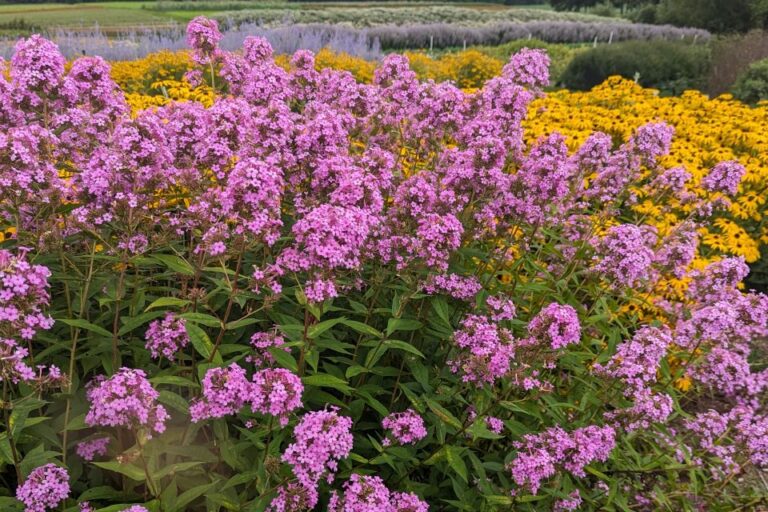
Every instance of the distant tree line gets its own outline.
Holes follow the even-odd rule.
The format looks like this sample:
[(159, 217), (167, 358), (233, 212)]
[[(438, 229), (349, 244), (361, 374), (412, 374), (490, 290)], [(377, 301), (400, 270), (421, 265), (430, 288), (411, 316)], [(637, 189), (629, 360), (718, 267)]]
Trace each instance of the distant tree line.
[(742, 33), (754, 29), (768, 29), (768, 0), (548, 0), (555, 10), (581, 10), (603, 6), (607, 4), (620, 9), (623, 13), (636, 21), (647, 23), (666, 24), (702, 28), (714, 33)]

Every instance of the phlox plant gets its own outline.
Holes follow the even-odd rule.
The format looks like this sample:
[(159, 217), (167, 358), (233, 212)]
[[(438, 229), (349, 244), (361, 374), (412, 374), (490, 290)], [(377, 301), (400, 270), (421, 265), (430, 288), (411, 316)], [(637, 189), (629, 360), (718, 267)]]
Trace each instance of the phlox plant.
[[(315, 70), (313, 53), (296, 51), (289, 70), (276, 65), (267, 40), (252, 37), (236, 52), (222, 51), (216, 22), (195, 18), (188, 31), (195, 67), (188, 79), (210, 81), (217, 98), (209, 108), (194, 102), (174, 102), (132, 116), (103, 59), (84, 56), (67, 67), (58, 47), (38, 35), (21, 41), (0, 75), (0, 219), (13, 235), (0, 246), (0, 371), (3, 424), (0, 442), (1, 509), (42, 511), (427, 511), (731, 509), (760, 501), (758, 470), (768, 464), (768, 420), (764, 403), (768, 373), (752, 347), (767, 336), (768, 297), (739, 287), (749, 270), (741, 259), (700, 253), (697, 230), (725, 212), (745, 170), (734, 162), (721, 163), (699, 184), (683, 169), (660, 166), (674, 133), (663, 121), (642, 126), (623, 144), (597, 132), (573, 153), (556, 132), (526, 147), (521, 122), (549, 79), (547, 53), (526, 49), (512, 56), (500, 75), (470, 94), (449, 83), (420, 82), (402, 55), (386, 56), (370, 84), (357, 83), (347, 71)], [(640, 196), (670, 205), (675, 222), (664, 229), (645, 224), (643, 215), (630, 208)], [(683, 294), (668, 293), (672, 278), (687, 282)], [(641, 304), (654, 313), (641, 319), (628, 307)], [(695, 257), (706, 257), (710, 264), (693, 268)]]

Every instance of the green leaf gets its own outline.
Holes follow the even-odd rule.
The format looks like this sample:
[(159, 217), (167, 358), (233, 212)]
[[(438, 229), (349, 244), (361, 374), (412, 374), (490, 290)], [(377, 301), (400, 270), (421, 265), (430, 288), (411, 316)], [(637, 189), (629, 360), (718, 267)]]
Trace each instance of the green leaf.
[(418, 356), (423, 359), (426, 356), (415, 347), (409, 343), (399, 340), (388, 340), (383, 341), (383, 346), (386, 348), (391, 348), (405, 351)]
[(121, 317), (122, 326), (118, 332), (118, 336), (123, 336), (128, 333), (150, 321), (164, 315), (165, 311), (154, 311), (150, 312), (146, 312), (133, 317)]
[(451, 467), (462, 479), (465, 483), (468, 482), (468, 473), (466, 464), (461, 456), (463, 449), (456, 446), (445, 446), (446, 454), (446, 459)]
[(107, 462), (94, 462), (93, 465), (110, 471), (122, 474), (135, 481), (145, 481), (146, 477), (144, 470), (142, 468), (126, 463), (120, 463), (116, 461), (109, 461)]
[(347, 379), (354, 377), (362, 373), (366, 373), (370, 370), (362, 366), (356, 364), (347, 368), (345, 375)]
[(122, 495), (122, 493), (109, 486), (99, 486), (86, 489), (78, 498), (78, 501), (99, 500), (118, 500)]
[(178, 376), (168, 375), (163, 376), (157, 376), (149, 379), (152, 384), (157, 385), (164, 384), (178, 386), (192, 387), (196, 388), (200, 386), (196, 383), (186, 378)]
[(503, 495), (492, 495), (490, 496), (485, 496), (486, 501), (491, 504), (496, 505), (503, 505), (508, 506), (513, 504), (513, 500), (512, 497)]
[(395, 318), (389, 318), (386, 332), (387, 336), (388, 336), (397, 331), (411, 331), (420, 329), (423, 325), (420, 321), (411, 319)]
[(248, 471), (235, 475), (228, 479), (226, 483), (219, 489), (222, 491), (234, 486), (240, 485), (244, 483), (248, 483), (258, 478), (258, 471)]
[(221, 327), (221, 321), (217, 318), (211, 315), (203, 313), (191, 312), (180, 314), (180, 318), (196, 323), (211, 327)]
[(173, 392), (166, 390), (160, 390), (158, 400), (162, 403), (169, 406), (178, 411), (184, 414), (188, 414), (189, 410), (189, 405), (186, 400), (179, 395)]
[(102, 327), (91, 323), (84, 319), (57, 319), (55, 320), (71, 326), (93, 332), (102, 336), (111, 338), (113, 334)]
[(447, 304), (445, 298), (440, 296), (436, 296), (431, 299), (431, 304), (433, 309), (439, 318), (444, 321), (448, 325), (450, 325), (449, 314), (449, 309)]
[(441, 405), (433, 400), (425, 396), (425, 400), (427, 405), (433, 413), (437, 415), (443, 422), (457, 429), (461, 429), (462, 425), (460, 421), (446, 409)]
[(375, 398), (369, 393), (365, 391), (357, 390), (356, 394), (362, 397), (367, 404), (373, 409), (377, 411), (381, 416), (387, 416), (390, 412), (380, 401)]
[(309, 328), (307, 332), (307, 336), (311, 339), (315, 339), (321, 334), (338, 324), (347, 319), (343, 317), (338, 318), (330, 319), (313, 325)]
[(540, 501), (548, 498), (544, 493), (540, 495), (526, 495), (515, 497), (515, 501), (519, 503), (524, 503)]
[(164, 467), (158, 471), (152, 474), (153, 479), (158, 480), (166, 476), (175, 474), (180, 473), (192, 468), (199, 466), (203, 464), (203, 462), (197, 461), (191, 462), (185, 462), (172, 464)]
[(294, 357), (290, 353), (278, 348), (270, 348), (269, 351), (281, 367), (288, 369), (294, 372), (294, 373), (298, 371), (298, 364)]
[(585, 470), (588, 472), (604, 481), (610, 481), (610, 477), (609, 477), (604, 473), (592, 467), (586, 465)]
[(381, 338), (384, 336), (382, 332), (362, 322), (352, 320), (348, 320), (344, 319), (341, 323), (349, 327), (362, 334), (366, 334), (377, 338)]
[(348, 384), (346, 381), (334, 376), (326, 374), (317, 374), (313, 375), (302, 377), (303, 384), (307, 385), (321, 387), (328, 387), (336, 389), (343, 392), (345, 394), (349, 394), (352, 388)]
[(207, 485), (199, 485), (184, 492), (178, 496), (174, 508), (174, 510), (179, 512), (187, 510), (187, 505), (206, 493), (213, 487), (219, 483), (217, 482), (213, 482)]
[(188, 300), (182, 299), (175, 297), (161, 297), (152, 302), (144, 311), (148, 311), (155, 308), (171, 306), (176, 307), (182, 307), (192, 303)]
[(213, 349), (213, 344), (205, 331), (193, 323), (186, 323), (185, 327), (190, 339), (190, 341), (195, 349), (203, 358), (207, 359), (211, 356)]
[(503, 437), (503, 436), (494, 433), (489, 430), (484, 419), (478, 419), (466, 430), (476, 438), (483, 439), (499, 439)]
[(171, 270), (178, 273), (188, 275), (194, 275), (194, 269), (188, 262), (176, 255), (170, 255), (161, 254), (157, 255), (153, 255), (153, 258), (161, 263)]
[(225, 326), (227, 330), (235, 330), (239, 328), (244, 327), (255, 324), (259, 322), (259, 320), (252, 318), (242, 318), (236, 321), (228, 322)]
[(83, 430), (89, 427), (85, 423), (85, 418), (86, 414), (84, 413), (71, 418), (65, 429), (69, 431)]

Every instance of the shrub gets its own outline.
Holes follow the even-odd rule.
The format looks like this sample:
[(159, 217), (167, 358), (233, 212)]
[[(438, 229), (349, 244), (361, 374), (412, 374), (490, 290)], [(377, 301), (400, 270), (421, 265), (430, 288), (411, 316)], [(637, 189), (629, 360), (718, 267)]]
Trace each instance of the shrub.
[[(763, 495), (736, 475), (767, 465), (765, 396), (768, 374), (748, 359), (768, 329), (768, 297), (738, 289), (747, 271), (743, 260), (699, 252), (698, 228), (719, 220), (746, 171), (738, 162), (720, 162), (695, 183), (684, 169), (662, 165), (674, 132), (661, 121), (642, 125), (624, 144), (598, 132), (572, 154), (560, 134), (548, 134), (526, 149), (521, 122), (548, 79), (546, 55), (533, 49), (515, 54), (499, 75), (472, 95), (446, 83), (420, 82), (401, 55), (389, 55), (375, 72), (373, 84), (359, 84), (347, 73), (316, 69), (312, 52), (296, 52), (287, 71), (275, 64), (266, 39), (247, 39), (242, 54), (223, 51), (215, 22), (199, 18), (190, 23), (194, 80), (209, 72), (216, 98), (210, 109), (191, 101), (130, 114), (102, 59), (80, 58), (68, 68), (55, 45), (37, 36), (20, 42), (0, 85), (1, 220), (16, 232), (0, 249), (0, 371), (3, 387), (2, 477), (19, 499), (0, 498), (4, 510), (76, 509), (113, 511), (302, 510), (410, 512), (432, 510), (522, 510), (686, 507), (694, 495), (698, 506), (748, 507)], [(663, 208), (664, 229), (647, 225), (649, 203)], [(645, 319), (637, 315), (640, 304), (652, 308)], [(670, 293), (673, 279), (685, 285)]]
[(709, 68), (709, 51), (706, 46), (662, 41), (652, 42), (628, 42), (611, 45), (603, 45), (581, 53), (574, 57), (562, 75), (562, 83), (569, 88), (579, 90), (586, 90), (601, 83), (610, 76), (618, 75), (628, 78), (639, 77), (639, 83), (647, 87), (657, 88), (668, 94), (678, 94), (687, 89), (697, 89), (703, 85)]
[(734, 85), (732, 91), (735, 97), (747, 103), (756, 103), (759, 101), (768, 99), (768, 59), (764, 59), (751, 64), (747, 70), (739, 76)]

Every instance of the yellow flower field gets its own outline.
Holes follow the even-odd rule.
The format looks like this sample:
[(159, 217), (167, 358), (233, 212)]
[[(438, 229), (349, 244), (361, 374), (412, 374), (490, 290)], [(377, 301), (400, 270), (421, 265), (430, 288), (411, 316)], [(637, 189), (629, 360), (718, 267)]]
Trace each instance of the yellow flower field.
[[(730, 218), (720, 218), (702, 230), (702, 242), (711, 253), (741, 256), (750, 264), (760, 258), (760, 245), (768, 242), (768, 230), (765, 224), (765, 191), (768, 178), (768, 135), (765, 131), (768, 121), (768, 110), (763, 106), (752, 108), (726, 95), (712, 99), (696, 91), (688, 91), (679, 97), (660, 97), (657, 91), (643, 88), (629, 80), (614, 77), (589, 92), (555, 91), (533, 103), (526, 125), (527, 134), (532, 140), (552, 131), (563, 132), (572, 148), (578, 146), (595, 130), (606, 132), (617, 141), (623, 141), (639, 126), (650, 121), (663, 120), (676, 128), (670, 155), (661, 162), (667, 167), (682, 166), (693, 175), (693, 185), (697, 184), (715, 162), (732, 159), (740, 161), (747, 169), (738, 194), (731, 205)], [(666, 206), (643, 201), (642, 195), (635, 210), (653, 220), (662, 233), (672, 219), (665, 220), (661, 207)], [(706, 194), (703, 190), (693, 187), (699, 195)]]

